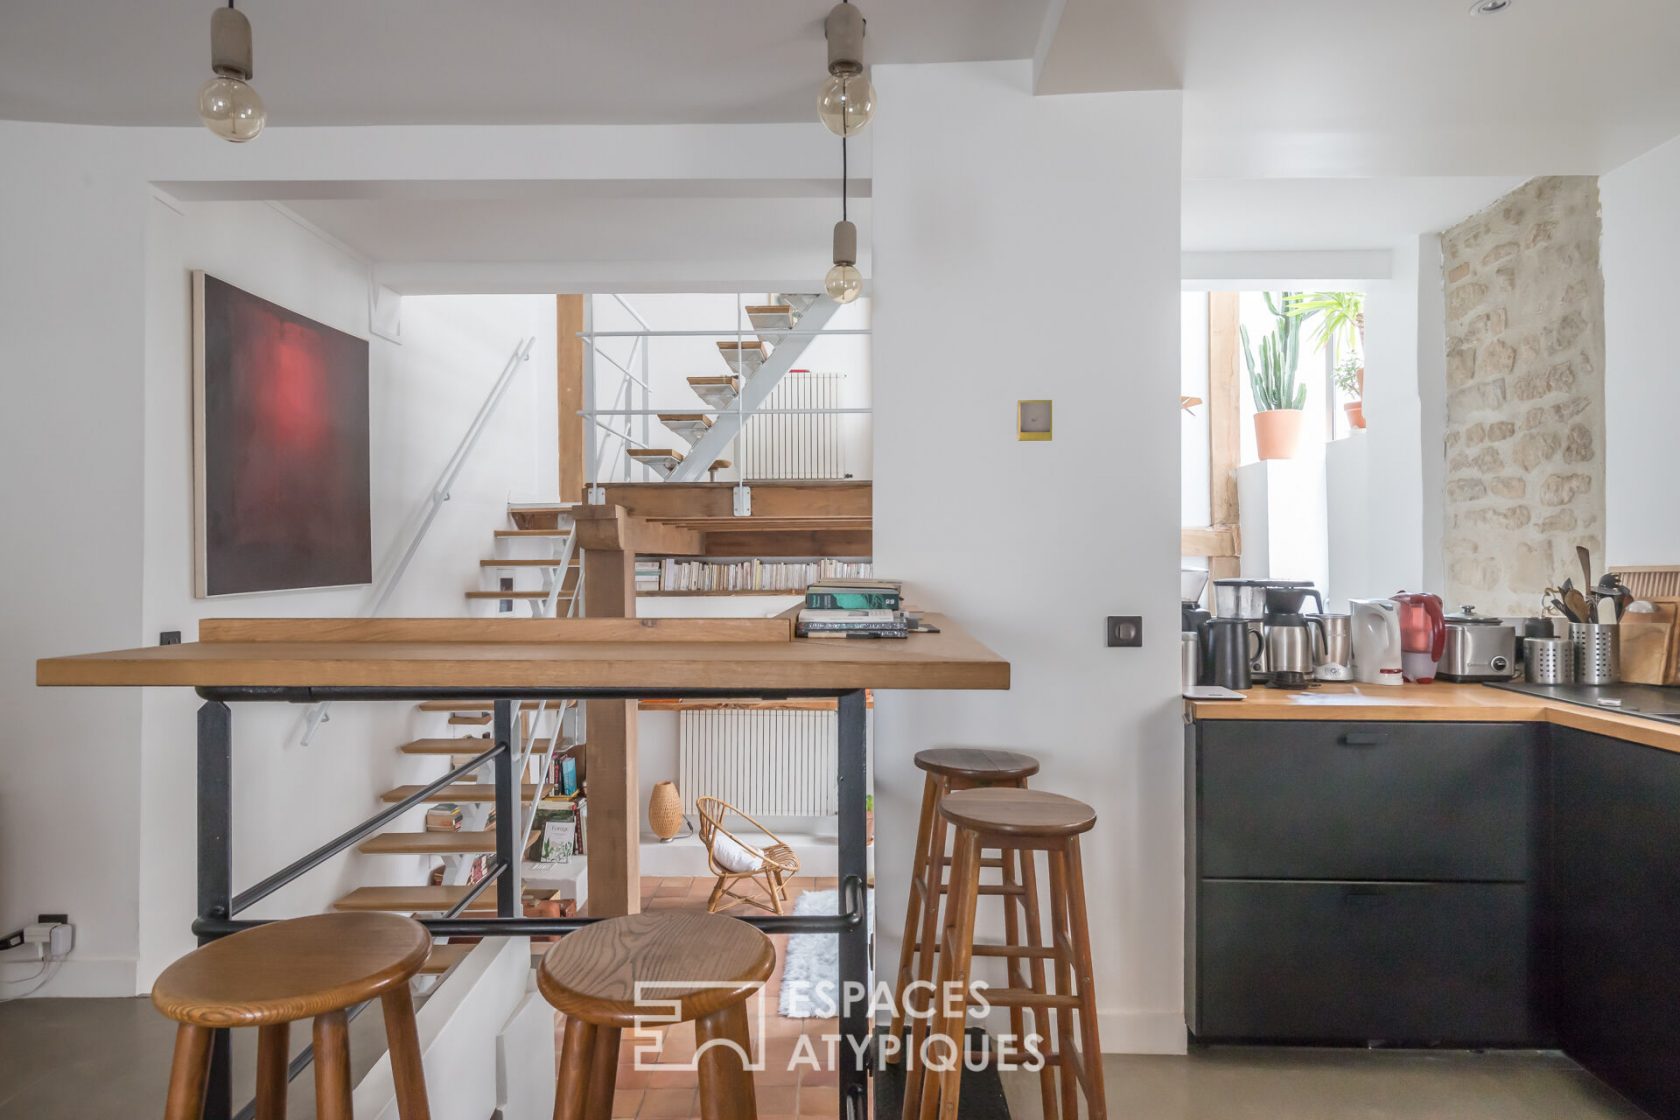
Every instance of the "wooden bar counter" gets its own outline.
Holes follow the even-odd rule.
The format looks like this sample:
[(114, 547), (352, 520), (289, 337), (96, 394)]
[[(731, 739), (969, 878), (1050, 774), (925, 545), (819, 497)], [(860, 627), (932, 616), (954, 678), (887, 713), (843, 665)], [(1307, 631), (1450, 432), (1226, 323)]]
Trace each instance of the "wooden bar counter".
[[(895, 689), (1000, 690), (1010, 686), (1010, 664), (941, 616), (922, 616), (937, 632), (917, 632), (902, 640), (796, 640), (793, 619), (638, 619), (598, 614), (580, 619), (330, 619), (204, 620), (194, 643), (42, 659), (36, 669), (41, 686), (193, 688), (205, 702), (198, 711), (198, 936), (205, 941), (253, 924), (236, 918), (241, 910), (362, 839), (455, 778), (454, 771), (237, 895), (232, 888), (232, 703), (471, 700), (494, 706), (492, 737), (461, 741), (485, 753), (459, 767), (459, 773), (494, 766), (496, 863), (471, 893), (423, 924), (438, 938), (561, 935), (605, 914), (635, 908), (640, 815), (635, 796), (634, 702), (645, 699), (731, 701), (807, 699), (831, 702), (837, 711), (838, 865), (841, 898), (839, 914), (754, 917), (767, 932), (838, 934), (841, 991), (867, 990), (868, 962), (866, 801), (868, 692)], [(590, 839), (591, 918), (521, 918), (517, 910), (524, 818), (515, 763), (516, 715), (522, 701), (588, 700), (591, 728)], [(228, 1120), (233, 1114), (226, 1031), (213, 1042), (205, 1120)], [(862, 1057), (839, 1063), (837, 1115), (862, 1116), (867, 1112), (869, 1069)], [(870, 1028), (867, 1008), (850, 999), (841, 1014), (842, 1055), (863, 1055)], [(462, 916), (473, 895), (494, 884), (495, 918)]]
[(1531, 696), (1478, 684), (1438, 682), (1426, 685), (1381, 686), (1362, 684), (1321, 684), (1308, 690), (1285, 690), (1257, 687), (1245, 693), (1245, 701), (1185, 701), (1185, 721), (1381, 721), (1531, 723), (1565, 727), (1680, 753), (1680, 726), (1651, 719)]

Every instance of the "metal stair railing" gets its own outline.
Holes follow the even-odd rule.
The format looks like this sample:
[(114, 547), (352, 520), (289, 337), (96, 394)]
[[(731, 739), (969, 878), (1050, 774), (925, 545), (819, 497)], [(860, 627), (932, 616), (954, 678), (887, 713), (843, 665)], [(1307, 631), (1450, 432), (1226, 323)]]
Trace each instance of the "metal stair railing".
[[(528, 360), (536, 338), (530, 337), (516, 345), (425, 500), (419, 522), (394, 566), (380, 584), (364, 617), (377, 617), (400, 584), (442, 507), (450, 498), (450, 491), (469, 459), (521, 366)], [(330, 701), (313, 705), (306, 714), (300, 743), (308, 745), (321, 724), (330, 721)]]

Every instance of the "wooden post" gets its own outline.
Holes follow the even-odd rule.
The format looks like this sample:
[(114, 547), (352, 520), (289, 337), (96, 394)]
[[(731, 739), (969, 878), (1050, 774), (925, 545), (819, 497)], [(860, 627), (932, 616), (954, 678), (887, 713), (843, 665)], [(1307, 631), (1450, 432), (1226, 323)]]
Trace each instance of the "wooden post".
[(585, 418), (578, 415), (583, 406), (584, 348), (586, 343), (576, 335), (585, 328), (584, 302), (587, 297), (580, 295), (560, 295), (556, 297), (558, 426), (557, 439), (559, 483), (558, 496), (562, 502), (573, 503), (583, 501), (584, 477)]
[[(587, 726), (588, 819), (586, 840), (589, 871), (588, 909), (591, 917), (620, 916), (639, 912), (640, 889), (637, 742), (638, 703), (634, 700), (588, 701)], [(585, 613), (586, 618), (635, 617), (634, 551), (588, 549), (584, 551)]]
[[(1207, 402), (1210, 437), (1210, 525), (1217, 530), (1236, 530), (1240, 524), (1236, 470), (1240, 461), (1239, 292), (1214, 292), (1209, 294), (1209, 389)], [(1209, 566), (1212, 579), (1239, 577), (1241, 573), (1240, 555), (1210, 557)]]

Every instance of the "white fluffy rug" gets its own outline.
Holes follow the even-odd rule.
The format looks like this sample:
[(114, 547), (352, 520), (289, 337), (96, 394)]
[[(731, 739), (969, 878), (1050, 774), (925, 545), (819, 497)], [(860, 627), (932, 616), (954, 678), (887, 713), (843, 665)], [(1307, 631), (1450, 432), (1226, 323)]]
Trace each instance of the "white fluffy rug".
[[(778, 1013), (787, 1018), (812, 1018), (832, 1015), (839, 1001), (839, 934), (794, 934), (789, 937), (786, 951)], [(835, 915), (839, 906), (839, 892), (835, 890), (808, 891), (796, 899), (793, 909), (795, 915)], [(867, 906), (873, 908), (873, 891), (870, 891)]]

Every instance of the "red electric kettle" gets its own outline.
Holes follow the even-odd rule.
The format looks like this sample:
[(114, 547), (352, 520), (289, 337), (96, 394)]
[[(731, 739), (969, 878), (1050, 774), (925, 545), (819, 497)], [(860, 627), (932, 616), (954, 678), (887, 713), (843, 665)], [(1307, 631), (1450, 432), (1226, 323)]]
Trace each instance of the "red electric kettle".
[(1402, 666), (1405, 680), (1416, 683), (1430, 683), (1434, 680), (1439, 662), (1444, 654), (1446, 638), (1446, 627), (1442, 599), (1435, 594), (1401, 592), (1391, 597), (1399, 606), (1402, 641)]

